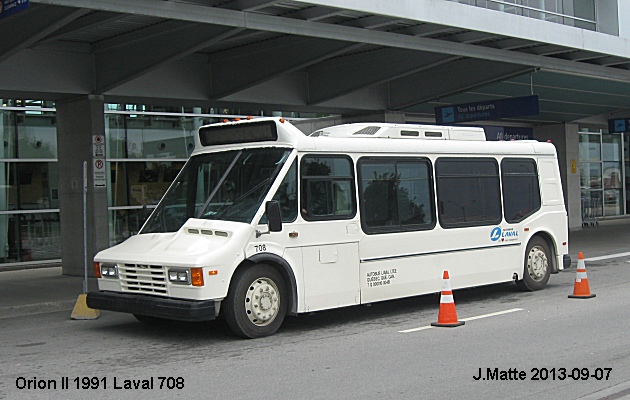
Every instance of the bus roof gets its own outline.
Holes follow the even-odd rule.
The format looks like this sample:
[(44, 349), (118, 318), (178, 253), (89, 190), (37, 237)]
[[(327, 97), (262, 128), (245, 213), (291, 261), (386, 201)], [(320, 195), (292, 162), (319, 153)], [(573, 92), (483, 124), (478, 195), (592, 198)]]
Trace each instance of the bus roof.
[(486, 141), (485, 131), (482, 128), (472, 127), (437, 126), (433, 125), (402, 124), (382, 123), (354, 123), (329, 127), (313, 132), (310, 136), (348, 137), (356, 138), (360, 137), (369, 138), (410, 138), (432, 140), (463, 140)]
[(533, 140), (509, 141), (485, 141), (485, 134), (483, 128), (408, 124), (374, 123), (358, 123), (339, 125), (318, 130), (307, 136), (285, 119), (276, 117), (265, 117), (200, 126), (196, 141), (196, 153), (209, 151), (238, 148), (278, 146), (295, 148), (301, 151), (351, 153), (434, 154), (523, 155), (556, 155), (556, 149), (552, 144)]

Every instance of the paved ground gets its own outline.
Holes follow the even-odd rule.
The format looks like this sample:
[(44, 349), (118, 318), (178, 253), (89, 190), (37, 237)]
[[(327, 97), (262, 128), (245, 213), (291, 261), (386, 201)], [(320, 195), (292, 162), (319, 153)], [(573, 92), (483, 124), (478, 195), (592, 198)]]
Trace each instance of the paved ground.
[[(61, 267), (53, 267), (0, 272), (0, 319), (12, 317), (58, 311), (68, 310), (69, 315), (83, 289), (83, 277), (65, 276), (61, 274)], [(630, 220), (601, 221), (598, 226), (589, 227), (570, 232), (569, 248), (574, 267), (579, 251), (583, 252), (586, 259), (613, 254), (630, 252)], [(95, 279), (88, 279), (88, 290), (97, 290)]]

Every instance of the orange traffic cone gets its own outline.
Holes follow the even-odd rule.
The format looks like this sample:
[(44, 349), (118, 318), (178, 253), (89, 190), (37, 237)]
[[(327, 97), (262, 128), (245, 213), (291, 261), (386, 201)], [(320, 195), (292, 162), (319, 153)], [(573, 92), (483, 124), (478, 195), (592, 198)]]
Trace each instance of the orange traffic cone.
[(578, 256), (578, 260), (576, 277), (574, 285), (574, 289), (573, 294), (568, 296), (570, 298), (579, 298), (583, 299), (592, 298), (596, 296), (595, 294), (591, 294), (588, 281), (585, 265), (583, 253), (579, 251)]
[(448, 271), (444, 271), (440, 303), (440, 307), (438, 317), (438, 322), (431, 323), (432, 326), (443, 327), (457, 327), (466, 323), (463, 321), (458, 321), (449, 276)]

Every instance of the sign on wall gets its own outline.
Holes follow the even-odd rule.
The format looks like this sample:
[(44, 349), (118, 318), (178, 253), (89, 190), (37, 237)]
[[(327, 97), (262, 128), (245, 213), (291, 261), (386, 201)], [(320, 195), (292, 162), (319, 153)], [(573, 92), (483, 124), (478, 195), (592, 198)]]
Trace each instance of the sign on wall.
[(29, 6), (29, 0), (0, 0), (0, 18), (4, 18), (9, 16), (19, 11), (27, 9)]
[(93, 165), (93, 183), (95, 188), (102, 188), (106, 187), (107, 181), (106, 171), (105, 150), (105, 135), (92, 135)]
[(485, 132), (487, 141), (500, 141), (523, 140), (533, 140), (533, 128), (517, 127), (491, 126), (481, 126)]
[(106, 187), (107, 180), (106, 179), (106, 170), (105, 166), (106, 166), (105, 158), (94, 158), (93, 161), (93, 180), (95, 188), (102, 188)]
[(93, 157), (105, 157), (105, 139), (104, 135), (93, 135)]
[(483, 120), (491, 120), (539, 114), (539, 100), (537, 95), (488, 101), (465, 103), (439, 107), (435, 107), (435, 119), (438, 124), (451, 124)]
[(609, 119), (608, 121), (609, 129), (609, 133), (613, 133), (630, 132), (630, 118), (619, 118), (615, 119)]

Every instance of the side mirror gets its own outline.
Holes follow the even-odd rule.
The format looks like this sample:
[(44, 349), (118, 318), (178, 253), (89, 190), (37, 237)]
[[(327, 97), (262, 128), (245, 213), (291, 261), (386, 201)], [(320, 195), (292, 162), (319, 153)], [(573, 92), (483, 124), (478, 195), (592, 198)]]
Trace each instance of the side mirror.
[(278, 201), (272, 200), (265, 203), (265, 209), (266, 213), (269, 232), (282, 232), (282, 222), (280, 206)]

